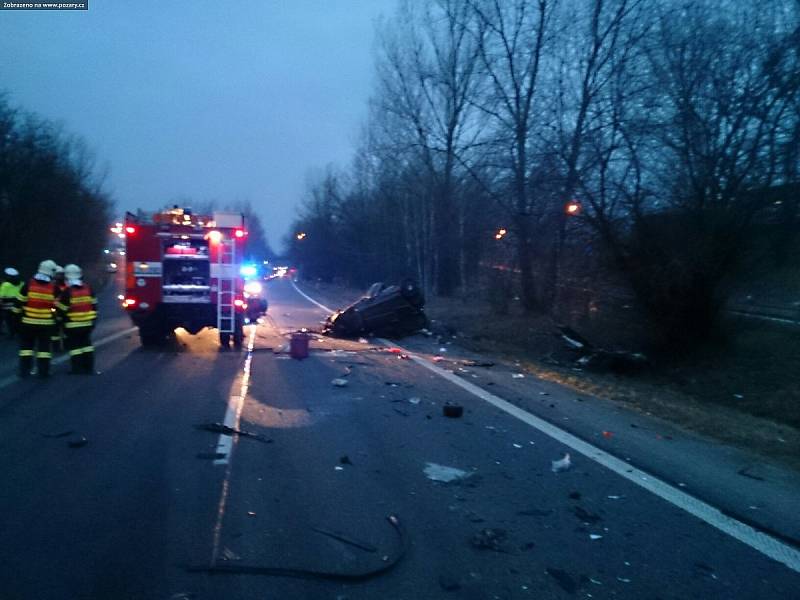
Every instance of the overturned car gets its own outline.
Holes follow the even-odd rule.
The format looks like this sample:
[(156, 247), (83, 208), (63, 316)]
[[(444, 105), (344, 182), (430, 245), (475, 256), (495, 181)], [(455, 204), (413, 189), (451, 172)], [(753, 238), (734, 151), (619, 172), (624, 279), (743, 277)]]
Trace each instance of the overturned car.
[(364, 297), (347, 307), (334, 313), (326, 322), (324, 333), (338, 337), (354, 337), (370, 334), (389, 337), (400, 337), (411, 334), (427, 326), (428, 321), (423, 309), (425, 300), (422, 291), (413, 280), (407, 279), (399, 285), (386, 285), (382, 283), (376, 283), (371, 286)]

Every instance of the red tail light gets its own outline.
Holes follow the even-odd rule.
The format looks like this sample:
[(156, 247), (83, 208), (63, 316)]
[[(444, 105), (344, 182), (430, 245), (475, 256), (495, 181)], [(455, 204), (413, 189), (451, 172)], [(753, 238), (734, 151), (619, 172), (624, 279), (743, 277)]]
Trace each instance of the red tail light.
[(131, 308), (135, 306), (137, 302), (137, 299), (128, 297), (123, 300), (122, 304), (124, 308)]
[(236, 229), (234, 233), (235, 237), (240, 239), (245, 237), (247, 234), (246, 230), (240, 229)]
[(235, 306), (240, 308), (244, 306), (244, 301), (241, 299), (236, 299), (235, 298), (234, 303)]
[(136, 232), (136, 227), (131, 225), (129, 225), (125, 227), (125, 230), (126, 234), (131, 235), (135, 234)]

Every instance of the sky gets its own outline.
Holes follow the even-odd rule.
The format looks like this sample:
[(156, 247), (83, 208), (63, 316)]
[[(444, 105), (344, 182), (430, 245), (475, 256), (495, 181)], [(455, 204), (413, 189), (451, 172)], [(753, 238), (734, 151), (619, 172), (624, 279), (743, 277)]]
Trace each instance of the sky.
[(89, 11), (0, 11), (0, 91), (6, 92), (12, 105), (62, 123), (66, 130), (84, 137), (100, 165), (108, 167), (107, 188), (120, 215), (126, 210), (155, 210), (179, 198), (227, 201), (249, 200), (260, 216), (271, 246), (278, 251), (302, 198), (308, 174), (329, 164), (348, 165), (367, 109), (373, 75), (374, 20), (393, 13), (397, 0), (89, 0)]

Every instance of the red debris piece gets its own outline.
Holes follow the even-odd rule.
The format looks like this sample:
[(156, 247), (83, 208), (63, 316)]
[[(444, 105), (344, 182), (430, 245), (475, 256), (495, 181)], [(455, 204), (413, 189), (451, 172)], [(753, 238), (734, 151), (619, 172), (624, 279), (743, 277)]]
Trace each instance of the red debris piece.
[(608, 439), (612, 438), (614, 434), (610, 431), (602, 431), (603, 438), (604, 437)]

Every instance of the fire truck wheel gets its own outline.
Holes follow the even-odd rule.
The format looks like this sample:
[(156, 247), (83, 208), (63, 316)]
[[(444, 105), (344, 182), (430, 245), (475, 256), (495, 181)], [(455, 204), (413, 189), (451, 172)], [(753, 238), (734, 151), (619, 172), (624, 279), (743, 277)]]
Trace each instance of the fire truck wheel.
[(220, 344), (223, 348), (228, 348), (229, 346), (230, 338), (230, 334), (226, 332), (220, 332), (219, 336)]

